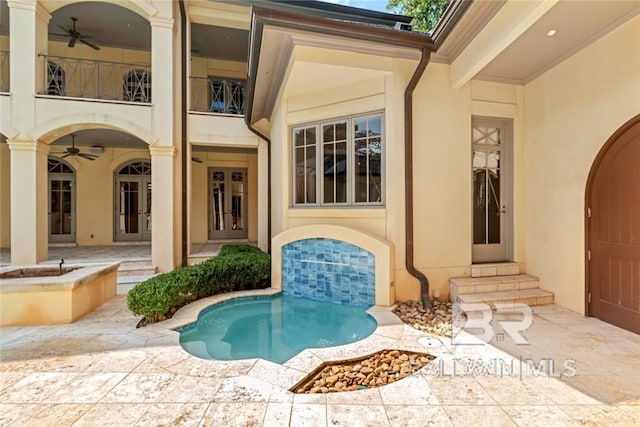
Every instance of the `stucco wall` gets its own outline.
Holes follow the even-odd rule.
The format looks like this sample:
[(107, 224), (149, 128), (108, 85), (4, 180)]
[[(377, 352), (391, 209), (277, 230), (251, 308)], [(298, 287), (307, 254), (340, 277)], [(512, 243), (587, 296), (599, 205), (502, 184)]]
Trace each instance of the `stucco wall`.
[(541, 286), (555, 293), (557, 303), (580, 313), (584, 313), (585, 271), (584, 200), (587, 177), (594, 159), (606, 140), (625, 122), (640, 112), (640, 51), (636, 42), (640, 39), (640, 17), (636, 17), (525, 86), (526, 148), (525, 172), (526, 176), (526, 256), (527, 270), (541, 278)]

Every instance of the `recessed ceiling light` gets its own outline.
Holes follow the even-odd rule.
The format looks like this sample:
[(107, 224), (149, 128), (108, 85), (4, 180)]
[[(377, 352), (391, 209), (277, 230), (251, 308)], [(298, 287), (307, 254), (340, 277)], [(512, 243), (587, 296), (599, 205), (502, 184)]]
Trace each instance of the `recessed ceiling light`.
[(553, 37), (557, 32), (557, 30), (556, 29), (552, 29), (546, 32), (546, 36), (551, 37)]

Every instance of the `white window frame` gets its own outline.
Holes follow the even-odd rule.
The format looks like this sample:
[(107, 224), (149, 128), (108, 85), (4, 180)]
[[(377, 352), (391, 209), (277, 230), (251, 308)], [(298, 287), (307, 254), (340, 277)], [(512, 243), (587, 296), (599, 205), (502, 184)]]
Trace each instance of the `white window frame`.
[[(384, 111), (373, 112), (330, 119), (321, 121), (298, 124), (291, 127), (289, 148), (290, 152), (291, 206), (295, 208), (342, 208), (385, 207), (386, 199), (386, 175), (385, 171), (386, 157), (385, 118)], [(354, 201), (356, 184), (355, 173), (355, 150), (354, 123), (357, 119), (379, 118), (381, 123), (381, 132), (380, 136), (382, 149), (380, 170), (381, 180), (380, 192), (381, 202), (358, 202)], [(324, 169), (323, 126), (335, 124), (347, 121), (347, 174), (346, 203), (324, 203)], [(312, 127), (316, 130), (316, 203), (296, 203), (296, 192), (295, 131)]]

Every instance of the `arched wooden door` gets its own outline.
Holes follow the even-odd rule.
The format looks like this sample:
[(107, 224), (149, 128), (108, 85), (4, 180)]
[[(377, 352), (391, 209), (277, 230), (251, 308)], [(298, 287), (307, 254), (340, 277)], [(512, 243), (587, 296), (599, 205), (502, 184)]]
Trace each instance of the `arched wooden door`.
[(587, 207), (587, 272), (587, 314), (636, 333), (640, 333), (640, 114), (621, 127), (607, 142), (597, 157), (592, 167), (587, 185), (586, 197)]

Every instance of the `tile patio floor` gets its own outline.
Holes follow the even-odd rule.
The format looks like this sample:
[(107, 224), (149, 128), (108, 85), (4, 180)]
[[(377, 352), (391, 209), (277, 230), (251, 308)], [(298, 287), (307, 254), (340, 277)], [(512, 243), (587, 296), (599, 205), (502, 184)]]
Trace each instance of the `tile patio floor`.
[[(172, 320), (136, 330), (137, 319), (126, 309), (124, 289), (115, 298), (72, 325), (0, 328), (0, 425), (31, 426), (130, 426), (182, 425), (239, 426), (415, 426), (440, 425), (481, 426), (640, 425), (640, 336), (590, 318), (586, 318), (554, 305), (536, 307), (533, 325), (524, 333), (530, 345), (516, 345), (507, 338), (492, 345), (452, 345), (448, 339), (424, 340), (429, 336), (401, 323), (388, 309), (374, 307), (371, 311), (380, 323), (376, 332), (365, 340), (348, 346), (304, 351), (283, 366), (257, 359), (233, 362), (204, 361), (186, 354), (178, 344), (178, 335), (169, 328), (189, 322), (205, 306), (220, 297), (199, 301), (179, 311)], [(324, 395), (294, 395), (286, 390), (323, 360), (340, 359), (368, 353), (385, 348), (428, 351), (439, 357), (419, 373), (382, 388)], [(561, 373), (575, 372), (574, 376), (559, 377)], [(502, 374), (490, 366), (503, 366)], [(552, 376), (542, 373), (546, 365)]]

